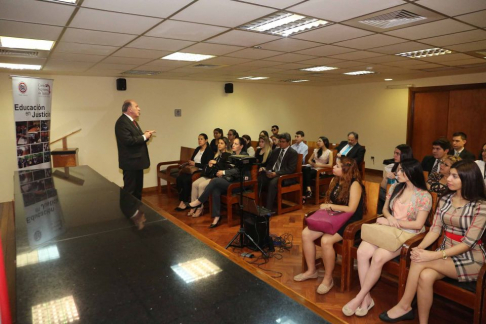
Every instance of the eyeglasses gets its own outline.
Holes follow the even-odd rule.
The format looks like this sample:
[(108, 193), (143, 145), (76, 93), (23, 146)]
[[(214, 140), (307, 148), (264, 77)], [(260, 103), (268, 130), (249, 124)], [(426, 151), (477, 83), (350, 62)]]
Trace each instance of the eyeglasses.
[(278, 130), (275, 128), (270, 129), (273, 131)]

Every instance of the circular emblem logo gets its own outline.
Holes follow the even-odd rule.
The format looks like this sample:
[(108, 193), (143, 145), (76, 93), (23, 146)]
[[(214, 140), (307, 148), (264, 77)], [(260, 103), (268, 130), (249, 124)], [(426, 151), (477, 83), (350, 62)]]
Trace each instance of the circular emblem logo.
[(38, 230), (38, 232), (37, 230), (34, 234), (34, 239), (35, 241), (39, 241), (42, 237), (42, 232)]
[(23, 93), (25, 93), (27, 90), (27, 86), (24, 82), (20, 82), (18, 87), (20, 92)]

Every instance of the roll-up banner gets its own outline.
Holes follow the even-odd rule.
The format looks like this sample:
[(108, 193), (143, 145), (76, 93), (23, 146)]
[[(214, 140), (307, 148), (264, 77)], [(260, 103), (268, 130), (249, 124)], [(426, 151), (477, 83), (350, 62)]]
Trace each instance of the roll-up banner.
[(51, 157), (49, 143), (50, 137), (51, 107), (53, 80), (20, 76), (12, 76), (13, 102), (16, 136), (17, 160), (19, 169), (26, 170), (50, 168)]

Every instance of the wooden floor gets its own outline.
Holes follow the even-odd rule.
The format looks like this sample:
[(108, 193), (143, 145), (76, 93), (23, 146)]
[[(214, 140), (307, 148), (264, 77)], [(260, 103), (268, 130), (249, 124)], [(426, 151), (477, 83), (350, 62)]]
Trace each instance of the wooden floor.
[[(356, 295), (359, 290), (359, 284), (356, 271), (353, 287), (349, 293), (341, 293), (335, 286), (327, 295), (317, 295), (316, 289), (322, 279), (294, 282), (292, 277), (301, 272), (301, 264), (302, 260), (301, 243), (302, 220), (305, 212), (313, 210), (318, 206), (307, 203), (303, 210), (272, 217), (270, 225), (270, 233), (277, 236), (292, 235), (292, 247), (288, 250), (276, 251), (271, 259), (266, 263), (261, 259), (244, 259), (247, 263), (256, 262), (253, 266), (265, 270), (268, 282), (274, 280), (295, 292), (320, 308), (326, 310), (336, 317), (348, 323), (382, 323), (378, 317), (381, 312), (390, 308), (396, 303), (397, 287), (395, 282), (382, 278), (371, 292), (376, 305), (365, 318), (347, 317), (342, 314), (341, 309), (346, 303)], [(178, 223), (183, 222), (221, 247), (225, 247), (237, 232), (239, 226), (229, 227), (224, 216), (221, 225), (214, 229), (208, 229), (211, 219), (207, 210), (203, 216), (196, 218), (186, 216), (188, 211), (178, 212), (173, 209), (179, 204), (176, 198), (169, 199), (166, 194), (158, 194), (155, 190), (144, 194), (143, 201), (161, 213), (169, 219)], [(472, 323), (473, 317), (472, 310), (465, 308), (450, 301), (436, 297), (434, 303), (431, 314), (430, 323)], [(243, 251), (239, 249), (229, 248), (236, 258), (243, 259), (240, 255)], [(339, 264), (334, 271), (334, 280), (339, 282)], [(257, 256), (261, 255), (245, 248), (244, 251), (253, 253)], [(417, 320), (403, 323), (419, 323)]]

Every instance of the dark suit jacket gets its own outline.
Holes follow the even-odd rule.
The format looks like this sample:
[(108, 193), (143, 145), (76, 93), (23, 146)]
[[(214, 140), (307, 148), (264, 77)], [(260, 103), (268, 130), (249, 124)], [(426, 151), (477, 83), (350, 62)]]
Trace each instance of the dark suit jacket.
[[(366, 149), (363, 147), (358, 143), (356, 143), (352, 149), (346, 154), (346, 158), (347, 157), (355, 159), (358, 165), (364, 160)], [(348, 143), (347, 141), (342, 141), (338, 146), (336, 149), (338, 154)]]
[[(472, 152), (468, 151), (465, 149), (463, 149), (463, 150), (459, 155), (460, 158), (464, 160), (472, 160), (472, 161), (476, 160), (475, 157), (475, 156)], [(454, 152), (450, 153), (453, 154), (454, 154)]]
[[(297, 167), (298, 157), (298, 153), (293, 148), (289, 147), (283, 158), (279, 171), (275, 171), (278, 176), (295, 173)], [(277, 148), (277, 149), (273, 151), (269, 158), (268, 156), (267, 163), (267, 169), (272, 169), (277, 161), (281, 151), (281, 148)]]
[(421, 164), (424, 172), (425, 171), (426, 171), (430, 173), (436, 160), (433, 156), (425, 156), (422, 161)]
[[(209, 146), (208, 146), (202, 155), (201, 159), (201, 163), (196, 163), (195, 166), (199, 168), (204, 168), (204, 166), (208, 164), (209, 161), (213, 159), (215, 154)], [(191, 161), (194, 161), (194, 159), (197, 154), (200, 150), (200, 147), (197, 147), (194, 152), (191, 158)]]
[(142, 170), (148, 168), (150, 165), (150, 161), (146, 142), (144, 139), (142, 130), (138, 127), (123, 113), (118, 119), (115, 125), (115, 131), (118, 149), (119, 168), (123, 170)]

